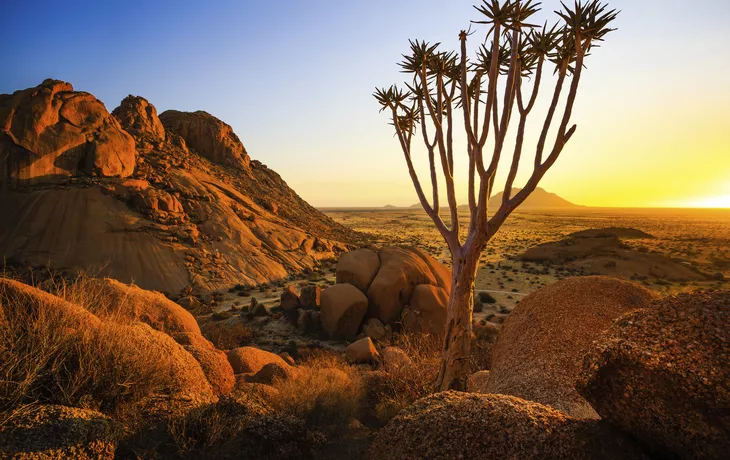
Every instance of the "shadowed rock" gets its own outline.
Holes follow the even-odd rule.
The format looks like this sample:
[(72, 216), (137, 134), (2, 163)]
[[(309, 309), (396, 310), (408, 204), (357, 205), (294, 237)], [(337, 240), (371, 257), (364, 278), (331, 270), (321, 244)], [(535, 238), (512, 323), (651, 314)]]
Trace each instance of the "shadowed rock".
[(32, 406), (10, 419), (8, 423), (0, 426), (0, 457), (22, 460), (71, 458), (81, 460), (113, 459), (119, 434), (108, 417), (96, 411), (55, 405)]
[(599, 415), (652, 447), (658, 458), (725, 459), (730, 451), (730, 292), (718, 291), (689, 294), (658, 300), (649, 308), (630, 313), (617, 320), (591, 347), (585, 358), (582, 371), (577, 381), (577, 389), (591, 404)]
[(370, 458), (374, 460), (389, 459), (443, 458), (458, 459), (562, 459), (640, 459), (644, 458), (639, 450), (621, 434), (600, 422), (591, 420), (576, 420), (559, 411), (540, 404), (509, 396), (492, 394), (484, 395), (450, 391), (429, 396), (418, 401), (402, 411), (381, 430), (370, 448)]

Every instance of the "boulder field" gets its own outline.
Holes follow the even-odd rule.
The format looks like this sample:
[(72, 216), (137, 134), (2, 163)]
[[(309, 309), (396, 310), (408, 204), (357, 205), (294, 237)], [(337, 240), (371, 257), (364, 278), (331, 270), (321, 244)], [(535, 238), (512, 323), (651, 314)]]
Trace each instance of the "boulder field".
[(301, 199), (275, 172), (250, 157), (231, 127), (208, 113), (167, 111), (158, 117), (155, 107), (142, 97), (129, 96), (110, 114), (103, 103), (88, 93), (75, 91), (69, 83), (48, 79), (39, 86), (0, 97), (0, 206), (4, 217), (0, 223), (0, 253), (9, 264), (71, 271), (80, 269), (176, 296), (188, 287), (203, 293), (240, 283), (254, 285), (284, 278), (315, 266), (319, 260), (332, 258), (363, 237), (326, 217)]
[(725, 459), (730, 445), (730, 291), (702, 291), (661, 298), (634, 283), (602, 277), (570, 278), (539, 290), (524, 299), (505, 322), (496, 347), (491, 371), (478, 371), (469, 378), (470, 393), (445, 392), (431, 395), (403, 410), (380, 431), (370, 448), (370, 458), (550, 458)]
[(450, 270), (432, 257), (419, 249), (412, 247), (385, 246), (378, 250), (361, 248), (342, 255), (336, 266), (336, 284), (322, 290), (319, 304), (306, 300), (313, 295), (307, 291), (316, 287), (304, 288), (300, 296), (292, 286), (282, 293), (280, 306), (286, 316), (295, 323), (301, 316), (297, 311), (319, 309), (319, 320), (323, 329), (330, 338), (338, 340), (353, 340), (360, 332), (378, 341), (395, 329), (416, 333), (443, 334), (451, 282)]

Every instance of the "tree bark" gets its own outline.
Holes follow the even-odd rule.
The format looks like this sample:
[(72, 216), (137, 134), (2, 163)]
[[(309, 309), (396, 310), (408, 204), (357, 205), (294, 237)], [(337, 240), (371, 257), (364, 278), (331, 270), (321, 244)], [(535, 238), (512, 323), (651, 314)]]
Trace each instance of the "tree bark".
[(452, 284), (448, 308), (447, 324), (445, 333), (441, 367), (437, 384), (440, 391), (452, 390), (466, 391), (472, 330), (473, 295), (477, 266), (481, 251), (468, 251), (462, 256), (454, 257), (452, 271)]

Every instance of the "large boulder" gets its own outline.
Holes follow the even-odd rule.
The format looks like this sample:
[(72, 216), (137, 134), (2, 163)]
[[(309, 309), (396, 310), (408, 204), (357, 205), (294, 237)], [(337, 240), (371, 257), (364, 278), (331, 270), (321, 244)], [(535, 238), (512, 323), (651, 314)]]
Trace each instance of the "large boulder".
[(48, 79), (35, 88), (17, 91), (11, 95), (0, 95), (0, 187), (49, 182), (80, 175), (111, 176), (127, 177), (133, 173), (137, 156), (134, 140), (107, 111), (103, 103), (87, 92), (76, 92), (69, 83)]
[(577, 382), (577, 389), (591, 404), (600, 416), (652, 447), (658, 458), (727, 459), (730, 452), (730, 291), (717, 291), (681, 295), (656, 301), (650, 308), (630, 313), (622, 317), (594, 343), (584, 360), (583, 369)]
[(228, 352), (228, 359), (236, 375), (237, 374), (245, 373), (248, 374), (254, 374), (258, 372), (266, 365), (272, 363), (278, 364), (283, 367), (288, 365), (281, 357), (273, 353), (253, 347), (247, 347), (234, 348)]
[(370, 458), (374, 460), (424, 458), (475, 459), (579, 459), (638, 459), (643, 458), (640, 452), (620, 434), (594, 420), (576, 420), (561, 412), (540, 404), (505, 395), (481, 395), (450, 391), (429, 396), (418, 401), (402, 411), (381, 430), (370, 448)]
[(449, 297), (449, 293), (440, 287), (424, 284), (415, 287), (412, 294), (409, 305), (402, 310), (402, 323), (404, 331), (414, 333), (426, 333), (437, 336), (443, 335), (445, 330)]
[(370, 302), (368, 316), (379, 318), (384, 324), (392, 324), (400, 320), (402, 308), (410, 303), (411, 297), (416, 286), (426, 284), (439, 287), (450, 293), (451, 286), (451, 275), (449, 270), (430, 256), (418, 249), (410, 247), (384, 247), (379, 251), (380, 267), (368, 290), (368, 298)]
[(357, 334), (368, 307), (368, 300), (366, 296), (354, 286), (350, 284), (336, 284), (326, 289), (321, 296), (321, 315), (320, 320), (324, 329), (331, 338), (338, 339), (351, 339)]
[(12, 417), (4, 424), (0, 424), (0, 457), (21, 460), (62, 459), (95, 460), (115, 458), (116, 440), (119, 434), (108, 417), (96, 411), (55, 405), (32, 406)]
[(107, 279), (86, 279), (78, 289), (87, 290), (87, 295), (93, 295), (97, 296), (95, 311), (109, 315), (120, 317), (130, 321), (138, 321), (150, 325), (153, 329), (170, 334), (188, 332), (197, 334), (201, 333), (199, 326), (192, 314), (176, 303), (170, 300), (159, 292), (144, 290), (134, 285), (128, 285), (115, 280), (106, 278)]
[(523, 299), (504, 323), (492, 355), (492, 362), (486, 392), (511, 395), (551, 406), (577, 418), (599, 418), (593, 409), (574, 388), (575, 380), (581, 368), (582, 359), (591, 344), (616, 318), (629, 311), (647, 306), (656, 297), (653, 293), (634, 283), (606, 277), (578, 277), (560, 281), (534, 292)]
[(187, 145), (206, 158), (215, 163), (223, 164), (244, 170), (250, 170), (250, 159), (242, 143), (229, 125), (204, 111), (184, 112), (173, 110), (169, 110), (158, 115), (165, 128), (177, 134), (184, 139)]
[(155, 107), (142, 97), (130, 95), (121, 101), (120, 106), (113, 110), (112, 114), (120, 123), (123, 128), (137, 139), (145, 137), (158, 141), (166, 139), (166, 135), (164, 127), (158, 117)]
[(183, 345), (184, 349), (194, 357), (200, 365), (203, 372), (216, 394), (227, 394), (231, 392), (235, 384), (235, 378), (233, 370), (228, 360), (226, 353), (215, 348), (211, 342), (206, 339), (201, 335), (191, 332), (175, 333), (173, 337), (179, 344)]
[(353, 285), (362, 291), (366, 292), (377, 273), (380, 266), (380, 260), (378, 254), (368, 249), (358, 249), (344, 254), (338, 261), (336, 268), (336, 283), (348, 283)]

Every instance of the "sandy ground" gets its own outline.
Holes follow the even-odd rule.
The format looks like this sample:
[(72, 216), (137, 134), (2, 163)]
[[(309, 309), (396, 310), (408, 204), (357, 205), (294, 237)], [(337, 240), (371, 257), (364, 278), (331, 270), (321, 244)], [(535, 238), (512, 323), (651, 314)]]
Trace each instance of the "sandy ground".
[[(546, 267), (541, 264), (521, 262), (513, 259), (528, 249), (542, 243), (561, 240), (570, 233), (593, 228), (620, 227), (635, 228), (653, 235), (653, 239), (625, 240), (626, 244), (634, 248), (665, 255), (709, 274), (722, 273), (727, 280), (672, 283), (653, 279), (640, 281), (650, 288), (663, 293), (672, 293), (703, 288), (729, 287), (730, 269), (730, 210), (574, 208), (576, 209), (515, 211), (488, 245), (481, 259), (482, 263), (476, 281), (476, 291), (489, 291), (497, 301), (497, 308), (510, 309), (526, 294), (562, 278), (579, 274), (570, 272), (559, 266)], [(408, 244), (421, 247), (445, 264), (450, 265), (450, 256), (445, 244), (428, 216), (421, 209), (396, 209), (392, 210), (338, 210), (325, 212), (333, 219), (356, 230), (375, 234), (377, 244)], [(469, 217), (467, 212), (460, 212), (461, 223), (465, 227)], [(619, 275), (629, 279), (629, 273)]]
[[(525, 295), (562, 278), (591, 274), (560, 264), (549, 265), (515, 260), (516, 256), (539, 244), (561, 240), (570, 233), (593, 228), (620, 227), (635, 228), (651, 234), (654, 238), (623, 240), (631, 248), (665, 256), (709, 274), (724, 274), (724, 281), (698, 281), (676, 282), (650, 278), (636, 281), (663, 294), (706, 288), (730, 288), (730, 211), (672, 210), (633, 210), (580, 208), (576, 210), (520, 211), (513, 214), (491, 241), (482, 255), (475, 286), (476, 293), (487, 291), (497, 302), (483, 304), (483, 310), (474, 314), (476, 321), (484, 320), (498, 326)], [(345, 210), (327, 211), (327, 215), (348, 227), (374, 235), (376, 246), (396, 244), (413, 245), (421, 248), (445, 264), (450, 266), (450, 254), (429, 218), (422, 210), (412, 209), (381, 210)], [(233, 289), (216, 293), (218, 300), (214, 309), (218, 312), (234, 311), (249, 305), (254, 298), (275, 311), (282, 291), (291, 285), (317, 284), (324, 288), (335, 283), (335, 261), (323, 263), (312, 272), (291, 278), (284, 282), (261, 286), (250, 290)], [(265, 349), (280, 350), (292, 339), (299, 345), (343, 349), (344, 343), (300, 334), (293, 325), (282, 319), (258, 318), (247, 323), (255, 332), (255, 342)], [(468, 214), (460, 215), (463, 224), (468, 221)], [(621, 277), (630, 278), (630, 273), (617, 273)]]

